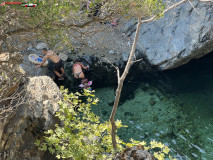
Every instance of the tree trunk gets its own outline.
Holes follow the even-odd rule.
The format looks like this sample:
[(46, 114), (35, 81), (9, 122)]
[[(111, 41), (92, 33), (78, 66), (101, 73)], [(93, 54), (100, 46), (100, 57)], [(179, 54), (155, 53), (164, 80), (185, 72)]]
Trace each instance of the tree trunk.
[(141, 26), (141, 17), (139, 17), (136, 31), (133, 44), (132, 47), (127, 63), (125, 67), (125, 69), (121, 77), (120, 76), (118, 73), (118, 86), (116, 90), (116, 94), (114, 103), (110, 118), (110, 120), (112, 127), (111, 133), (112, 139), (113, 148), (116, 150), (117, 149), (116, 134), (116, 130), (117, 128), (115, 122), (115, 116), (118, 106), (122, 89), (123, 85), (123, 83), (126, 77), (133, 62), (132, 57), (133, 59), (134, 52), (135, 54), (136, 45), (138, 38)]

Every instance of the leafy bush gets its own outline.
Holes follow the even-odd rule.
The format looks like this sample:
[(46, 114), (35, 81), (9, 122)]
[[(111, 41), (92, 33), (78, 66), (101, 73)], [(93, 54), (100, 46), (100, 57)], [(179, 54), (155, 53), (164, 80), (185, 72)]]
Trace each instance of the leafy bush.
[[(111, 137), (111, 125), (109, 121), (102, 123), (100, 122), (100, 118), (94, 114), (91, 110), (91, 105), (96, 105), (98, 101), (91, 92), (85, 90), (83, 94), (78, 93), (72, 94), (74, 93), (68, 94), (68, 90), (63, 90), (62, 87), (63, 100), (59, 102), (60, 108), (56, 115), (62, 123), (60, 125), (56, 123), (55, 130), (51, 129), (45, 132), (46, 135), (42, 144), (39, 139), (36, 143), (40, 150), (44, 151), (49, 150), (51, 154), (56, 154), (57, 159), (64, 158), (72, 158), (76, 160), (104, 159), (112, 159), (112, 153), (116, 153), (113, 149)], [(154, 156), (160, 160), (165, 158), (165, 154), (168, 154), (169, 150), (166, 146), (161, 143), (157, 143), (156, 141), (152, 141), (150, 147), (145, 147), (147, 150), (155, 148), (160, 148), (159, 152), (154, 153)], [(121, 151), (125, 147), (132, 147), (139, 144), (144, 146), (147, 144), (144, 142), (136, 141), (131, 138), (131, 143), (124, 143), (117, 135), (118, 149), (116, 152)], [(122, 127), (128, 127), (122, 125), (121, 121), (117, 120), (116, 125), (118, 129)], [(86, 103), (82, 102), (81, 97), (87, 97)]]
[[(111, 142), (111, 128), (109, 122), (100, 123), (99, 117), (94, 114), (91, 110), (91, 104), (95, 105), (98, 101), (98, 99), (90, 98), (95, 96), (87, 91), (82, 95), (78, 93), (74, 94), (73, 93), (69, 94), (67, 90), (63, 90), (63, 101), (59, 101), (60, 108), (56, 115), (64, 124), (60, 125), (56, 124), (56, 128), (53, 130), (51, 129), (46, 132), (47, 136), (46, 135), (44, 140), (46, 141), (41, 144), (38, 140), (35, 144), (39, 146), (39, 149), (44, 151), (48, 149), (51, 153), (56, 153), (58, 158), (64, 158), (85, 159), (92, 159), (95, 157), (98, 159), (106, 159), (106, 154), (102, 153), (113, 153), (113, 148)], [(87, 103), (84, 103), (78, 98), (83, 96), (83, 95), (87, 97)], [(122, 127), (121, 121), (117, 121), (116, 124), (118, 128)], [(119, 144), (124, 143), (117, 137)], [(120, 150), (123, 148), (121, 145), (118, 145)]]

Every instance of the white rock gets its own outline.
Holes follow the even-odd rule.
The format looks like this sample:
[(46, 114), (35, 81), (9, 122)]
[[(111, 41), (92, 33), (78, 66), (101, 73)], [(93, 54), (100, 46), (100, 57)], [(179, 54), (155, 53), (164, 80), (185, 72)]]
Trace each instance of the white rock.
[(68, 59), (68, 55), (63, 53), (60, 53), (59, 56), (63, 61), (66, 61)]
[(114, 50), (110, 50), (109, 53), (110, 54), (112, 55), (116, 53), (115, 52)]
[(39, 49), (47, 48), (47, 44), (45, 43), (39, 43), (38, 45), (37, 43), (36, 49), (41, 50)]

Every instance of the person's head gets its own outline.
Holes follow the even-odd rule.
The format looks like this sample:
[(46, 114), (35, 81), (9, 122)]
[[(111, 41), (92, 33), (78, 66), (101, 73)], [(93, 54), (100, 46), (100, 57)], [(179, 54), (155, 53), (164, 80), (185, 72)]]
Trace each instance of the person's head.
[(42, 51), (43, 54), (47, 54), (47, 48), (43, 48)]
[(81, 59), (79, 58), (75, 58), (74, 60), (73, 58), (73, 63), (80, 63), (81, 61)]

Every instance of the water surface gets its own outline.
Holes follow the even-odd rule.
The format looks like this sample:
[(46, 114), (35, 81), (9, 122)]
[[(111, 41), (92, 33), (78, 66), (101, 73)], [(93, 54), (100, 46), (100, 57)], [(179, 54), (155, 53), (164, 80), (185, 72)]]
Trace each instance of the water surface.
[[(134, 96), (127, 100), (119, 106), (116, 115), (116, 119), (122, 120), (123, 124), (128, 125), (128, 128), (123, 128), (118, 131), (118, 135), (125, 141), (127, 141), (131, 138), (142, 141), (149, 141), (154, 139), (162, 142), (170, 147), (172, 151), (172, 155), (180, 159), (190, 159), (195, 160), (199, 159), (208, 160), (213, 160), (213, 62), (213, 53), (210, 54), (198, 60), (195, 60), (179, 68), (167, 71), (161, 72), (158, 77), (159, 81), (153, 81), (156, 77), (149, 76), (150, 78), (145, 80), (141, 77), (134, 80), (130, 83), (124, 84), (131, 88), (134, 88), (134, 92), (128, 93)], [(96, 89), (96, 94), (100, 101), (98, 106), (94, 107), (94, 112), (101, 116), (102, 120), (106, 120), (109, 118), (114, 98), (114, 88), (107, 87), (109, 88)]]

